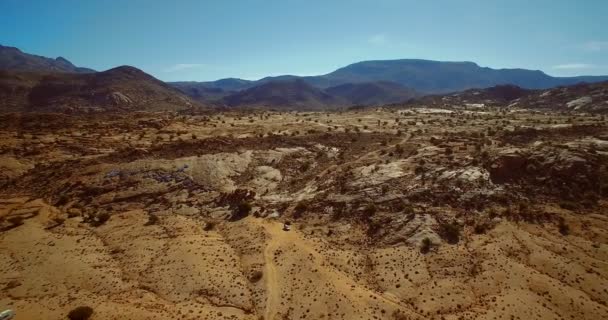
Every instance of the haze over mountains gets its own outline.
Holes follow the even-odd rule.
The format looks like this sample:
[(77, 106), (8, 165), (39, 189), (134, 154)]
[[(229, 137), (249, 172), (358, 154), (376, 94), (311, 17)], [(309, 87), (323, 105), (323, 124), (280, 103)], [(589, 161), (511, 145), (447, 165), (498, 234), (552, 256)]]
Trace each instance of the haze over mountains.
[(64, 58), (53, 59), (25, 53), (14, 47), (0, 46), (0, 102), (4, 103), (3, 110), (62, 110), (71, 109), (102, 110), (152, 110), (163, 109), (178, 110), (200, 105), (227, 107), (263, 107), (279, 109), (316, 110), (347, 107), (358, 105), (379, 105), (400, 103), (429, 94), (442, 94), (461, 91), (473, 88), (485, 88), (506, 84), (528, 89), (543, 89), (586, 82), (592, 83), (608, 80), (607, 76), (552, 77), (538, 70), (514, 69), (495, 69), (479, 66), (472, 62), (447, 62), (413, 59), (365, 61), (352, 64), (324, 75), (300, 77), (291, 75), (268, 77), (254, 81), (232, 78), (208, 82), (175, 82), (165, 83), (134, 67), (121, 67), (102, 72), (76, 66)]

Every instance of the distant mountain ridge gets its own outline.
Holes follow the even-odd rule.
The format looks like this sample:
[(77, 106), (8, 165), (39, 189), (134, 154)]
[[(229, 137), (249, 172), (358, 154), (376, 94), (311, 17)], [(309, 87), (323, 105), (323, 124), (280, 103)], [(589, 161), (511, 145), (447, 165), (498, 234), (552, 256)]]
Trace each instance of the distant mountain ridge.
[(425, 94), (456, 92), (474, 88), (485, 88), (498, 85), (509, 84), (528, 89), (542, 89), (585, 82), (598, 82), (608, 80), (608, 76), (552, 77), (539, 70), (515, 69), (494, 69), (480, 66), (473, 62), (449, 62), (415, 59), (402, 59), (398, 60), (379, 60), (365, 61), (354, 63), (324, 75), (302, 77), (290, 75), (264, 78), (254, 81), (231, 78), (208, 82), (199, 82), (198, 84), (230, 91), (247, 89), (260, 84), (277, 80), (301, 79), (312, 86), (323, 89), (349, 83), (361, 83), (383, 81), (393, 82)]
[(395, 83), (378, 81), (354, 84), (350, 83), (328, 88), (324, 90), (313, 86), (302, 79), (293, 79), (269, 81), (225, 96), (221, 101), (229, 107), (239, 107), (243, 106), (254, 107), (268, 107), (281, 109), (292, 108), (303, 110), (332, 109), (357, 105), (380, 105), (390, 103), (403, 102), (421, 95), (415, 91)]
[(77, 73), (91, 73), (96, 71), (91, 69), (78, 67), (74, 65), (69, 61), (63, 57), (59, 57), (55, 59), (25, 53), (17, 48), (0, 45), (0, 70), (28, 72), (54, 72)]
[(385, 81), (379, 81), (375, 82), (348, 83), (324, 89), (329, 94), (338, 97), (346, 101), (351, 105), (378, 105), (402, 102), (407, 101), (413, 98), (420, 96), (421, 94), (412, 89), (403, 86), (397, 83)]
[(234, 107), (240, 106), (257, 107), (266, 107), (278, 109), (289, 109), (293, 108), (309, 110), (317, 110), (348, 105), (346, 101), (340, 99), (312, 86), (301, 79), (294, 80), (274, 81), (264, 83), (254, 87), (249, 88), (228, 96), (222, 100), (227, 106)]

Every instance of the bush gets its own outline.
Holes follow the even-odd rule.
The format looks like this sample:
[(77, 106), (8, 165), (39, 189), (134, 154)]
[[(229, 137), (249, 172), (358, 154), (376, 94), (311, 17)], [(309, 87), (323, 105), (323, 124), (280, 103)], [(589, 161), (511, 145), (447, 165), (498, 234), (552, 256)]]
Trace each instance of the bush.
[(441, 227), (441, 234), (444, 239), (450, 244), (455, 244), (459, 242), (461, 228), (457, 223), (453, 222), (451, 223), (443, 224)]
[(485, 223), (479, 223), (474, 226), (474, 233), (477, 234), (484, 234), (486, 231), (488, 227)]
[(372, 203), (371, 203), (367, 205), (366, 205), (363, 211), (363, 213), (366, 217), (370, 217), (374, 215), (375, 214), (377, 210), (376, 206)]
[(255, 283), (262, 279), (263, 275), (263, 272), (258, 270), (256, 271), (254, 271), (249, 278), (249, 280), (251, 283)]
[(214, 229), (216, 225), (216, 223), (214, 222), (208, 221), (210, 222), (206, 222), (204, 227), (203, 228), (204, 231), (210, 231)]
[(392, 314), (392, 319), (397, 320), (408, 320), (408, 318), (405, 314), (398, 310), (395, 310)]
[(299, 202), (295, 207), (293, 213), (293, 218), (295, 219), (299, 219), (308, 208), (307, 204), (303, 202)]
[(244, 201), (240, 203), (233, 209), (233, 213), (231, 217), (231, 221), (236, 221), (244, 218), (249, 215), (252, 209), (252, 207), (250, 203)]
[(85, 306), (81, 306), (71, 310), (68, 314), (68, 319), (73, 320), (86, 320), (90, 318), (93, 313), (93, 309), (91, 307)]
[(559, 206), (563, 209), (570, 210), (574, 210), (578, 209), (578, 204), (574, 203), (576, 202), (568, 201), (561, 201), (559, 204)]
[(570, 229), (568, 225), (566, 224), (564, 219), (563, 218), (559, 220), (558, 225), (558, 229), (561, 235), (562, 234), (564, 236), (568, 235), (570, 233)]
[(11, 223), (11, 225), (15, 227), (23, 225), (24, 224), (23, 220), (25, 219), (21, 216), (12, 216), (7, 219), (7, 221)]
[(106, 212), (102, 212), (98, 214), (97, 214), (95, 218), (93, 219), (92, 224), (93, 226), (97, 227), (102, 225), (110, 219), (110, 214)]
[(420, 251), (422, 254), (425, 254), (429, 252), (432, 245), (431, 240), (427, 237), (426, 237), (422, 240), (421, 244)]
[(158, 216), (151, 214), (149, 215), (148, 216), (148, 221), (143, 225), (146, 226), (155, 225), (157, 224), (159, 220)]
[(299, 168), (301, 172), (305, 172), (309, 170), (311, 166), (311, 163), (307, 161), (308, 162), (304, 162)]

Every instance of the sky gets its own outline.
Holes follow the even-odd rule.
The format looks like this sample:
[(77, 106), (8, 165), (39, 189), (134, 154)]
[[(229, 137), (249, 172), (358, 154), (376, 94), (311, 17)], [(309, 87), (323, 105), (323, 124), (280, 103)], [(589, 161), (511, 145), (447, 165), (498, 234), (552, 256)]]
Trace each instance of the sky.
[(102, 70), (122, 65), (135, 66), (165, 81), (206, 81), (229, 77), (252, 79), (281, 74), (312, 75), (325, 74), (357, 61), (414, 58), (449, 61), (472, 61), (491, 68), (522, 68), (540, 70), (555, 76), (592, 75), (608, 75), (608, 0), (421, 0), (411, 1), (401, 0), (173, 0), (0, 0), (0, 44), (17, 47), (26, 52), (51, 57), (63, 56), (77, 65)]

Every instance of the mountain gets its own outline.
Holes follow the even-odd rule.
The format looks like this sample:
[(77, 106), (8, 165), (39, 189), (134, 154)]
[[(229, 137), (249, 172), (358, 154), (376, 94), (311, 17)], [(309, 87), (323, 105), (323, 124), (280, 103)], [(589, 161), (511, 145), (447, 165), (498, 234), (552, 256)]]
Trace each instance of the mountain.
[(608, 76), (600, 77), (582, 77), (560, 78), (552, 77), (538, 70), (514, 69), (495, 69), (479, 66), (472, 62), (447, 62), (413, 59), (404, 59), (402, 60), (389, 60), (367, 61), (356, 63), (319, 77), (314, 77), (310, 80), (321, 84), (320, 78), (330, 83), (337, 83), (377, 81), (392, 81), (419, 91), (429, 93), (455, 92), (473, 88), (484, 88), (504, 84), (510, 84), (529, 89), (541, 89), (564, 85), (574, 84), (580, 82), (594, 82), (608, 80)]
[(460, 106), (472, 106), (482, 104), (490, 106), (531, 109), (545, 109), (569, 111), (581, 111), (601, 113), (608, 113), (608, 81), (593, 83), (579, 83), (574, 85), (557, 87), (549, 89), (535, 90), (524, 89), (513, 85), (503, 85), (482, 89), (471, 89), (460, 92), (442, 95), (429, 95), (411, 100), (404, 104), (394, 104), (393, 106), (427, 107), (438, 108)]
[(197, 101), (204, 102), (219, 100), (228, 95), (235, 93), (237, 91), (230, 91), (217, 87), (209, 86), (203, 83), (197, 82), (172, 82), (170, 85), (188, 96), (193, 99)]
[(95, 70), (84, 68), (74, 66), (72, 63), (63, 57), (59, 57), (55, 59), (29, 54), (23, 52), (17, 48), (0, 45), (0, 70), (30, 72), (53, 72), (76, 73), (88, 73), (95, 72)]
[(326, 89), (325, 92), (336, 97), (339, 97), (353, 105), (373, 105), (394, 103), (406, 101), (415, 97), (420, 96), (420, 94), (413, 90), (393, 82), (381, 81), (376, 82), (354, 83), (348, 83), (332, 87)]
[[(227, 78), (208, 82), (199, 82), (197, 83), (206, 87), (211, 88), (217, 88), (221, 89), (225, 91), (239, 91), (245, 89), (250, 88), (259, 84), (263, 82), (259, 82), (241, 79), (235, 78)], [(190, 82), (190, 84), (196, 84), (197, 82)]]
[(596, 83), (582, 83), (570, 86), (565, 86), (544, 90), (539, 90), (514, 101), (509, 105), (512, 107), (517, 107), (539, 109), (546, 109), (569, 110), (593, 112), (604, 113), (608, 113), (608, 81)]
[(0, 111), (130, 111), (179, 110), (189, 108), (196, 105), (188, 98), (180, 92), (161, 81), (133, 67), (121, 66), (107, 71), (94, 73), (44, 73), (0, 71), (0, 103), (3, 107)]
[(324, 89), (350, 83), (354, 84), (384, 81), (393, 82), (412, 89), (418, 92), (428, 94), (445, 93), (461, 91), (473, 88), (485, 88), (500, 85), (509, 84), (528, 89), (545, 89), (558, 86), (570, 85), (582, 82), (598, 82), (608, 80), (608, 76), (554, 77), (548, 75), (538, 70), (514, 69), (494, 69), (480, 66), (472, 62), (449, 62), (415, 59), (402, 59), (400, 60), (387, 60), (365, 61), (352, 64), (324, 75), (300, 77), (291, 75), (268, 77), (255, 81), (244, 80), (232, 78), (200, 83), (201, 85), (230, 91), (247, 89), (260, 84), (282, 80), (291, 80), (300, 79), (317, 88)]
[(277, 81), (267, 82), (251, 88), (246, 89), (226, 97), (223, 100), (226, 105), (232, 107), (241, 107), (245, 106), (250, 107), (266, 107), (280, 109), (287, 109), (318, 110), (347, 105), (348, 103), (325, 92), (312, 86), (301, 79)]

